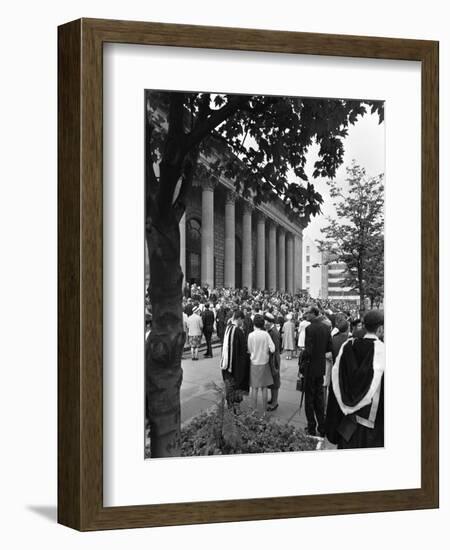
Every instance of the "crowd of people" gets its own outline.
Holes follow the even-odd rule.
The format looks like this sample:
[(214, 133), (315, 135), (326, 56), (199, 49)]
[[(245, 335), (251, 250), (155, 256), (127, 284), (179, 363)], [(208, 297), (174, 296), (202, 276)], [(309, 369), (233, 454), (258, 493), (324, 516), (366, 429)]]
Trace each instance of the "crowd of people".
[(213, 357), (212, 340), (214, 331), (221, 343), (220, 366), (225, 386), (228, 407), (238, 413), (244, 394), (249, 394), (252, 405), (256, 408), (261, 395), (263, 411), (269, 413), (278, 409), (279, 401), (281, 353), (285, 353), (286, 359), (298, 359), (298, 388), (304, 398), (308, 434), (326, 437), (340, 448), (376, 447), (384, 445), (384, 318), (382, 309), (369, 310), (362, 318), (355, 302), (313, 299), (305, 292), (289, 293), (244, 289), (212, 289), (193, 284), (185, 286), (183, 300), (184, 323), (192, 360), (197, 361), (203, 336), (206, 343), (205, 357)]

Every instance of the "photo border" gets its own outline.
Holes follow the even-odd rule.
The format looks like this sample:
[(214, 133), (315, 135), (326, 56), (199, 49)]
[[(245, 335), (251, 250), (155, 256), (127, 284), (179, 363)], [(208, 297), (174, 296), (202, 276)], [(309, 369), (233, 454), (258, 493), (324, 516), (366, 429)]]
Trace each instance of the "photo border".
[[(402, 510), (434, 508), (439, 506), (438, 343), (439, 316), (438, 271), (438, 166), (439, 144), (438, 121), (438, 42), (418, 40), (335, 35), (93, 19), (81, 19), (58, 27), (58, 522), (82, 531), (105, 529), (159, 526)], [(421, 488), (413, 489), (199, 502), (110, 507), (103, 507), (103, 137), (103, 46), (106, 42), (332, 56), (420, 61), (422, 69), (422, 258), (421, 465)]]

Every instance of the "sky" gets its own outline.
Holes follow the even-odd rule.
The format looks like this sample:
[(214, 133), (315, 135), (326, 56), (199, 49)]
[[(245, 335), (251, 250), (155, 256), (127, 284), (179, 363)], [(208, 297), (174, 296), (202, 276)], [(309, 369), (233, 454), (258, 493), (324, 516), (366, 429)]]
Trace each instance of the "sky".
[[(349, 127), (348, 137), (344, 141), (344, 162), (336, 172), (336, 182), (345, 182), (346, 176), (346, 167), (350, 166), (353, 159), (360, 165), (365, 168), (368, 177), (372, 177), (385, 172), (385, 123), (379, 124), (378, 115), (369, 113), (358, 119), (355, 125)], [(335, 217), (336, 215), (329, 193), (328, 179), (322, 178), (312, 179), (313, 166), (318, 157), (318, 146), (314, 145), (308, 153), (306, 171), (311, 182), (324, 199), (322, 206), (322, 214), (314, 217), (303, 233), (314, 241), (322, 237), (320, 228), (327, 225), (326, 216)]]

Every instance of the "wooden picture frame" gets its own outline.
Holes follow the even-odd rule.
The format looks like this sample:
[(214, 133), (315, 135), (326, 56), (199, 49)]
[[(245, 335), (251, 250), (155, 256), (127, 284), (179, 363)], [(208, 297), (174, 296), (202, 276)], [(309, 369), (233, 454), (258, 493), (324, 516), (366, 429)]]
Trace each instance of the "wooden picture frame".
[[(438, 43), (431, 41), (333, 35), (91, 19), (82, 19), (60, 26), (58, 34), (58, 324), (58, 522), (82, 531), (106, 529), (173, 525), (433, 508), (438, 507), (438, 310)], [(421, 487), (416, 489), (202, 502), (111, 507), (103, 507), (103, 489), (102, 290), (102, 49), (105, 42), (351, 57), (419, 61), (422, 68), (422, 287), (421, 439)]]

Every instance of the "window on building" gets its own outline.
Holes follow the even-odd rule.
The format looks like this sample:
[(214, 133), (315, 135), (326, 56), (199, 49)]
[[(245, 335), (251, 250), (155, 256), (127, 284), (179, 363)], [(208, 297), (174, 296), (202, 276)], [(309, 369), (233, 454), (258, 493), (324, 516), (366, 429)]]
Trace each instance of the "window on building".
[(309, 263), (310, 261), (310, 255), (307, 255), (306, 258), (306, 262)]
[(309, 254), (310, 254), (310, 246), (306, 246), (306, 253)]
[(306, 277), (306, 284), (308, 285), (310, 282), (310, 277), (308, 274)]
[(308, 273), (309, 275), (310, 271), (310, 266), (307, 266), (306, 269), (306, 273)]

